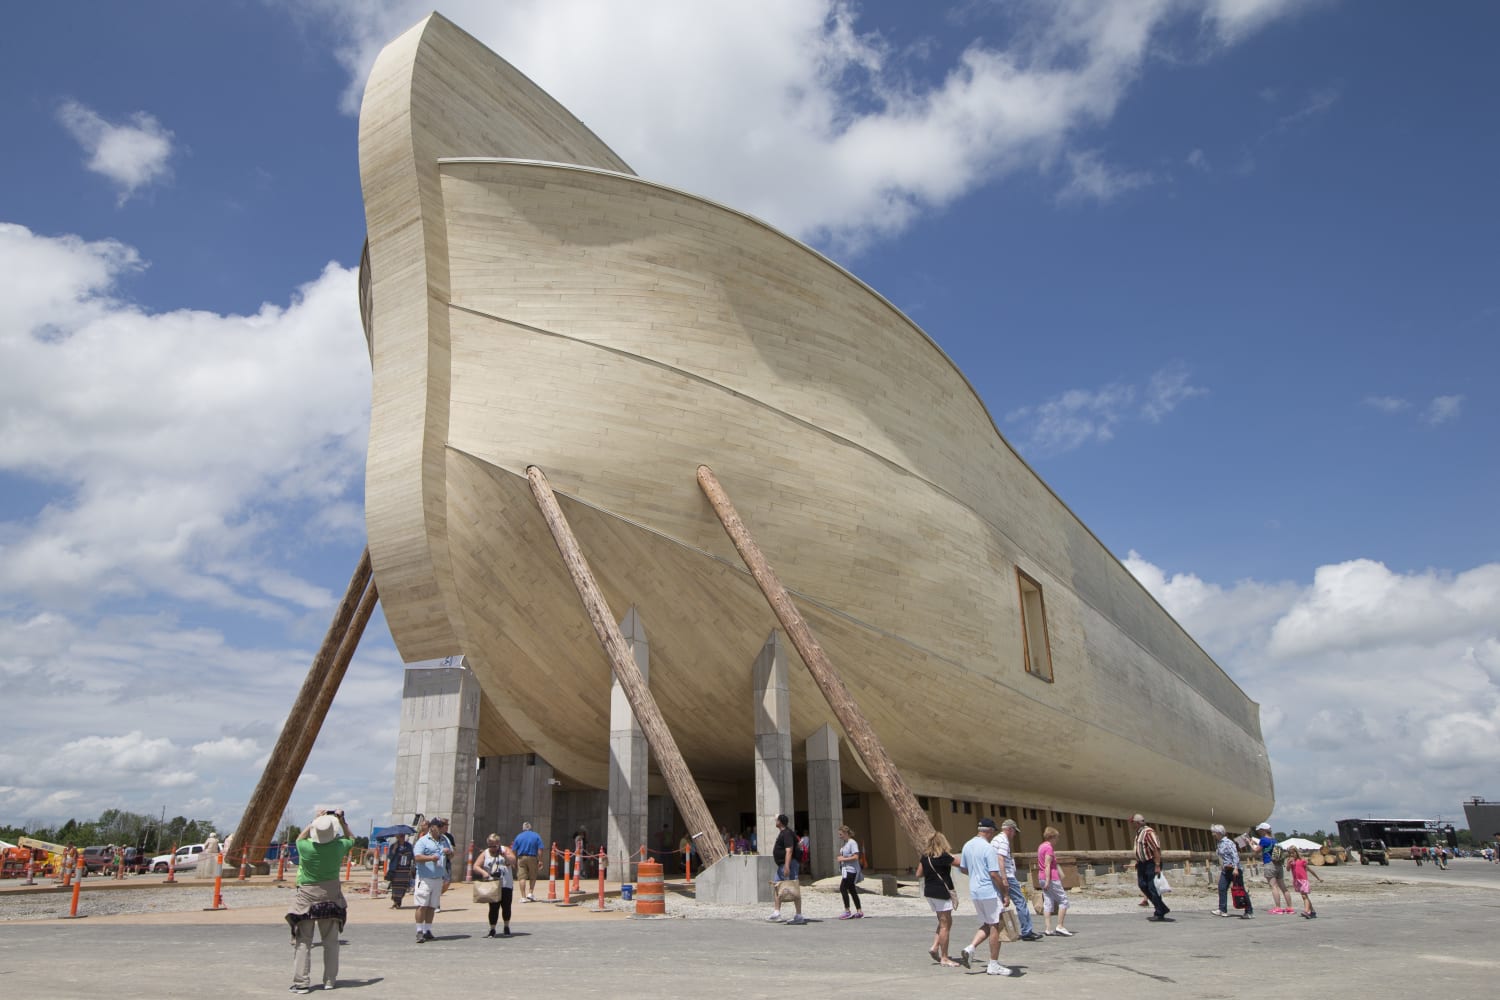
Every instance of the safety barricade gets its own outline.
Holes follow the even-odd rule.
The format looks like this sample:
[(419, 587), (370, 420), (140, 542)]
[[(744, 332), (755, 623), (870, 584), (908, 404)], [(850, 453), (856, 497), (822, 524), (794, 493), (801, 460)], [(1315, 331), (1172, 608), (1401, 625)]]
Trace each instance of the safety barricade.
[(213, 905), (204, 909), (205, 912), (227, 909), (222, 899), (223, 863), (223, 853), (219, 852), (216, 856), (216, 867), (213, 894)]
[(575, 861), (573, 852), (566, 850), (562, 851), (563, 858), (563, 889), (561, 898), (556, 901), (556, 905), (563, 907), (569, 907), (579, 905), (572, 901), (574, 881), (573, 876)]
[[(85, 916), (78, 913), (82, 883), (82, 874), (76, 874), (72, 881), (72, 892), (69, 913), (61, 919), (79, 919)], [(82, 865), (82, 858), (80, 855), (75, 861), (75, 867)]]
[(598, 853), (597, 858), (598, 892), (597, 906), (590, 912), (606, 912), (605, 899), (605, 888), (607, 865), (607, 857), (605, 851), (601, 848)]
[(556, 882), (558, 849), (554, 842), (551, 847), (551, 852), (549, 858), (549, 867), (547, 901), (551, 902), (555, 902), (557, 898)]
[(662, 864), (649, 859), (640, 862), (637, 867), (636, 905), (634, 913), (638, 916), (657, 916), (666, 914)]

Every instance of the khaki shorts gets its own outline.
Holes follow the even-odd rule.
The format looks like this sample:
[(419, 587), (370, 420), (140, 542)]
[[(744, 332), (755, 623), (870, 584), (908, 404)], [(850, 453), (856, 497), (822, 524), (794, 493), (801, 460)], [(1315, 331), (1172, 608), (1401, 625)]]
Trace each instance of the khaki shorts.
[(535, 854), (518, 857), (519, 880), (530, 882), (536, 882), (538, 871), (538, 858)]

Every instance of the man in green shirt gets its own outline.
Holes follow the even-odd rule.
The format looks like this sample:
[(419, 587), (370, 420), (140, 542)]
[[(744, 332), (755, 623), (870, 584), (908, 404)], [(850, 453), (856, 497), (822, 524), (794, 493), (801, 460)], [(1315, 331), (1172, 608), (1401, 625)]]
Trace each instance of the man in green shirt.
[[(302, 995), (310, 992), (310, 956), (315, 930), (322, 941), (324, 962), (323, 984), (325, 989), (335, 988), (339, 958), (339, 935), (346, 921), (347, 905), (342, 893), (339, 870), (355, 842), (341, 809), (324, 811), (303, 830), (296, 841), (299, 859), (296, 894), (293, 907), (286, 918), (292, 930), (294, 947), (294, 976), (291, 992)], [(341, 826), (343, 837), (337, 835)]]

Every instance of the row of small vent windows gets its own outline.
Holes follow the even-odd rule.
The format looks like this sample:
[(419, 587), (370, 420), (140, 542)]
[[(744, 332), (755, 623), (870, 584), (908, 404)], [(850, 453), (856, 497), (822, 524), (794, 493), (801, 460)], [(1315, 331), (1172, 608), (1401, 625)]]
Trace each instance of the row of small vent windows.
[[(1036, 821), (1041, 819), (1041, 813), (1048, 810), (1025, 808), (1017, 810), (1001, 805), (994, 805), (993, 813), (1001, 818), (1020, 818)], [(970, 801), (949, 800), (950, 813), (957, 814), (961, 811), (966, 815), (972, 815), (976, 806), (982, 804)], [(918, 796), (919, 807), (926, 812), (931, 806), (929, 796)], [(1051, 822), (1066, 822), (1066, 814), (1051, 810)], [(1097, 825), (1102, 828), (1109, 826), (1109, 820), (1104, 817), (1097, 817)], [(1080, 824), (1086, 824), (1088, 816), (1075, 815), (1075, 820)], [(1124, 828), (1125, 820), (1116, 819), (1113, 824), (1118, 828)], [(1019, 815), (1013, 817), (1013, 811)]]

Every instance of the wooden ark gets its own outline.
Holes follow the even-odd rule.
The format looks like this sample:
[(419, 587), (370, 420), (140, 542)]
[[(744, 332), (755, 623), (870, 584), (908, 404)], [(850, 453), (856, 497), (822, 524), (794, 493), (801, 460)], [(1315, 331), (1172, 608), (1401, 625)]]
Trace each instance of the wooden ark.
[[(1009, 447), (967, 380), (928, 336), (869, 286), (805, 245), (734, 209), (640, 178), (569, 112), (496, 55), (437, 14), (390, 43), (373, 66), (360, 117), (360, 164), (369, 235), (360, 295), (374, 372), (366, 504), (370, 552), (389, 629), (407, 662), (465, 653), (485, 692), (481, 752), (537, 752), (576, 782), (607, 784), (610, 670), (527, 487), (526, 466), (544, 469), (617, 617), (636, 605), (651, 641), (651, 690), (696, 776), (711, 793), (748, 780), (753, 754), (751, 664), (776, 622), (694, 480), (700, 462), (716, 472), (915, 792), (938, 799), (1020, 804), (1104, 819), (1142, 811), (1160, 823), (1246, 825), (1270, 814), (1274, 794), (1256, 706)], [(792, 746), (834, 718), (792, 652)]]

